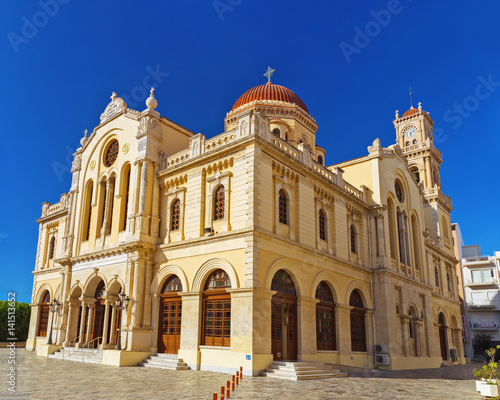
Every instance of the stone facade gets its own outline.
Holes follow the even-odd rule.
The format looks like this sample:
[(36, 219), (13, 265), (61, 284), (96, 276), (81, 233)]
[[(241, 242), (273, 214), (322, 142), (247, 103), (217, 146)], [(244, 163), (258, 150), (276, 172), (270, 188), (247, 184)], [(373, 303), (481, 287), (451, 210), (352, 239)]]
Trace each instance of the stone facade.
[[(120, 327), (123, 352), (175, 352), (192, 368), (225, 372), (242, 365), (246, 374), (257, 374), (275, 360), (312, 360), (352, 366), (397, 369), (439, 367), (442, 362), (464, 362), (460, 333), (460, 309), (456, 279), (450, 279), (456, 260), (451, 246), (450, 199), (442, 193), (439, 172), (441, 154), (433, 145), (431, 117), (420, 107), (395, 118), (396, 144), (384, 149), (376, 138), (365, 157), (325, 167), (325, 150), (315, 143), (317, 124), (293, 92), (269, 82), (256, 92), (264, 95), (240, 102), (225, 118), (225, 132), (210, 139), (193, 133), (157, 113), (153, 94), (147, 101), (148, 108), (142, 112), (132, 110), (114, 94), (101, 117), (101, 121), (74, 155), (72, 188), (57, 204), (43, 203), (34, 276), (30, 333), (26, 348), (32, 350), (43, 343), (50, 323), (52, 327), (52, 341), (58, 346), (98, 346), (107, 351), (114, 348)], [(116, 310), (115, 300), (121, 291), (132, 299), (124, 313)], [(47, 300), (58, 299), (63, 305), (51, 321), (47, 306)], [(288, 91), (283, 98), (274, 95)]]

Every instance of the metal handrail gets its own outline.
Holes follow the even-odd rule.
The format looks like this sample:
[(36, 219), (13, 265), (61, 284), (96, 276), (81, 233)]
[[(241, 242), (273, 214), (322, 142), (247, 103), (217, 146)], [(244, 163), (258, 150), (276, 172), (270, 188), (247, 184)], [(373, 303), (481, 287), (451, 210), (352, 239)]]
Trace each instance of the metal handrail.
[[(67, 348), (71, 349), (69, 352), (71, 356), (74, 352), (75, 348), (73, 347), (71, 347), (71, 343), (75, 342), (75, 346), (76, 346), (76, 342), (78, 338), (79, 340), (79, 335), (74, 338), (66, 342), (68, 343), (67, 346), (63, 346), (63, 349)], [(65, 350), (63, 350), (62, 353), (62, 358), (64, 359), (65, 354)]]
[[(92, 340), (85, 343), (82, 348), (82, 362), (84, 359), (85, 355), (85, 351), (84, 351), (86, 348), (90, 350), (91, 348), (90, 344), (91, 345), (94, 341), (95, 342), (99, 340), (104, 338), (102, 337), (97, 337)], [(97, 354), (99, 351), (98, 347), (95, 352), (96, 353), (92, 352), (93, 354)], [(99, 345), (99, 342), (96, 343)]]

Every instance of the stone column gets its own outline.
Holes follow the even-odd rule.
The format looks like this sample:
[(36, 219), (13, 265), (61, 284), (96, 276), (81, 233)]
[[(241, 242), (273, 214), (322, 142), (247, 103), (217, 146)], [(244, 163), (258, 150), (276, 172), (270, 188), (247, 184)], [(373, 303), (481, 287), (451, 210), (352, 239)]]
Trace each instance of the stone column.
[(422, 355), (421, 342), (420, 334), (421, 328), (421, 323), (422, 323), (420, 319), (419, 319), (415, 321), (414, 326), (415, 334), (414, 332), (415, 337), (416, 357), (421, 357)]
[(316, 321), (316, 305), (320, 300), (309, 298), (299, 297), (298, 302), (298, 356), (299, 360), (307, 360), (308, 356), (316, 354), (317, 346)]
[(87, 322), (87, 327), (86, 338), (85, 342), (89, 342), (91, 339), (92, 330), (93, 326), (92, 325), (94, 310), (95, 305), (93, 304), (89, 306), (89, 312)]
[(103, 332), (102, 347), (104, 348), (105, 345), (107, 345), (108, 328), (109, 316), (109, 309), (110, 305), (108, 300), (106, 300), (105, 305), (104, 321)]
[(376, 217), (377, 233), (377, 255), (380, 257), (385, 257), (385, 253), (384, 232), (384, 225), (383, 216), (381, 215), (377, 215)]
[[(68, 313), (67, 311), (68, 316), (67, 320), (66, 333), (64, 341), (63, 340), (62, 345), (66, 346), (70, 344), (69, 341), (75, 338), (71, 337), (73, 331), (73, 327), (75, 316), (73, 315), (75, 311), (75, 308), (72, 300), (70, 300), (66, 303), (68, 303)], [(61, 336), (61, 341), (62, 339), (62, 334)]]
[(424, 160), (426, 172), (426, 178), (427, 188), (430, 189), (433, 187), (431, 175), (431, 168), (430, 161), (430, 157), (425, 157)]
[(406, 358), (410, 355), (410, 341), (409, 328), (410, 316), (408, 315), (403, 314), (399, 316), (401, 317), (402, 332), (402, 335), (403, 353)]
[(111, 305), (112, 310), (111, 321), (110, 327), (111, 325), (110, 339), (108, 344), (111, 345), (114, 343), (114, 340), (116, 332), (114, 331), (116, 331), (115, 326), (116, 328), (116, 307), (113, 305)]
[(337, 313), (336, 318), (336, 332), (338, 332), (338, 344), (339, 356), (345, 355), (350, 355), (352, 352), (351, 346), (350, 319), (350, 313), (353, 307), (341, 304), (337, 304), (335, 308)]
[(202, 297), (201, 292), (180, 292), (179, 294), (182, 298), (182, 311), (180, 348), (178, 353), (180, 358), (181, 358), (194, 370), (199, 369), (200, 363), (199, 340), (201, 336), (200, 330), (201, 322), (201, 303)]
[(102, 230), (102, 235), (103, 237), (111, 233), (112, 213), (112, 205), (114, 200), (114, 196), (115, 178), (113, 177), (108, 179), (106, 182), (106, 198), (104, 199), (105, 203), (105, 212)]
[(132, 309), (132, 314), (131, 327), (133, 328), (142, 327), (143, 295), (143, 289), (144, 281), (143, 272), (145, 261), (140, 259), (134, 261), (134, 279), (133, 286)]
[(84, 337), (85, 331), (84, 333), (85, 325), (85, 324), (86, 304), (82, 301), (81, 306), (81, 310), (82, 310), (81, 314), (80, 323), (79, 336), (78, 345), (80, 345), (84, 343)]
[(145, 159), (142, 163), (141, 174), (140, 192), (139, 201), (140, 199), (139, 206), (139, 212), (146, 212), (147, 189), (148, 177), (148, 164), (149, 164)]
[(144, 290), (143, 296), (144, 300), (143, 320), (143, 324), (145, 328), (151, 328), (151, 296), (150, 289), (152, 277), (153, 262), (149, 261), (145, 263), (146, 272)]
[[(374, 352), (374, 325), (373, 321), (374, 319), (374, 311), (372, 310), (366, 310), (365, 313), (365, 324), (366, 332), (367, 352), (369, 356), (373, 356)], [(369, 362), (372, 363), (373, 361), (373, 357), (369, 357)]]

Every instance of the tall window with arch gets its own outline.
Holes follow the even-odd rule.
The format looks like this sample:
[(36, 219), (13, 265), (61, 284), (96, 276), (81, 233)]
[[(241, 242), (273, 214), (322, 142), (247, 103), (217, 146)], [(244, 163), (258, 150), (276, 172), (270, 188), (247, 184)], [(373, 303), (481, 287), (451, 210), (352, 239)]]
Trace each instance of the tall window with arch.
[(180, 201), (179, 199), (175, 199), (172, 204), (171, 209), (171, 230), (178, 230), (180, 226)]
[(42, 300), (40, 306), (39, 312), (38, 329), (37, 336), (41, 336), (43, 337), (47, 336), (47, 331), (49, 319), (49, 309), (50, 295), (49, 291), (45, 291), (42, 297)]
[(49, 252), (49, 260), (52, 260), (54, 258), (55, 250), (55, 245), (56, 241), (55, 236), (53, 236), (50, 241)]
[(322, 155), (318, 155), (317, 160), (318, 163), (323, 166), (324, 164), (324, 160)]
[(286, 194), (284, 190), (280, 188), (279, 195), (279, 199), (278, 203), (279, 211), (278, 209), (279, 215), (279, 222), (283, 224), (288, 225), (288, 199)]
[(396, 237), (395, 228), (396, 230), (395, 223), (395, 213), (394, 206), (393, 202), (391, 198), (387, 198), (388, 211), (387, 209), (388, 215), (389, 230), (390, 248), (390, 253), (392, 258), (396, 260)]
[(331, 289), (325, 281), (321, 281), (316, 290), (315, 298), (320, 301), (316, 306), (316, 325), (317, 347), (318, 350), (330, 350), (332, 351), (337, 350), (336, 339), (335, 305), (333, 295)]
[(351, 294), (349, 304), (352, 308), (350, 312), (351, 344), (351, 351), (365, 352), (367, 351), (366, 338), (365, 315), (365, 310), (362, 298), (358, 290), (356, 288)]
[(436, 287), (440, 287), (439, 278), (439, 271), (437, 266), (435, 263), (435, 271), (434, 269), (435, 277), (435, 281)]
[(449, 293), (451, 293), (452, 292), (451, 281), (450, 275), (448, 271), (447, 276), (447, 288)]
[(84, 240), (89, 240), (90, 234), (92, 215), (92, 205), (93, 187), (93, 183), (94, 182), (90, 181), (87, 187), (86, 200), (85, 202), (86, 206), (86, 215), (84, 221), (85, 221), (84, 230)]
[(321, 209), (320, 208), (318, 220), (319, 230), (319, 236), (321, 240), (327, 240), (326, 218), (325, 210)]
[(351, 225), (350, 230), (350, 248), (351, 252), (357, 254), (358, 252), (358, 245), (357, 241), (358, 241), (357, 233), (356, 229), (354, 225)]
[(223, 185), (219, 185), (216, 189), (214, 193), (214, 211), (213, 209), (214, 214), (213, 219), (216, 220), (220, 220), (224, 219), (225, 211), (225, 192), (224, 187)]
[(123, 192), (124, 200), (124, 204), (122, 214), (122, 227), (121, 231), (122, 231), (126, 230), (128, 217), (128, 208), (130, 193), (130, 180), (131, 170), (129, 165), (126, 174), (126, 179)]
[(230, 347), (231, 322), (231, 300), (230, 293), (225, 290), (231, 288), (231, 282), (229, 277), (225, 271), (218, 269), (211, 274), (207, 279), (204, 289), (203, 296), (203, 331), (202, 340), (204, 345), (211, 346), (215, 346)]
[(272, 132), (275, 136), (280, 137), (280, 135), (281, 133), (279, 128), (274, 128)]

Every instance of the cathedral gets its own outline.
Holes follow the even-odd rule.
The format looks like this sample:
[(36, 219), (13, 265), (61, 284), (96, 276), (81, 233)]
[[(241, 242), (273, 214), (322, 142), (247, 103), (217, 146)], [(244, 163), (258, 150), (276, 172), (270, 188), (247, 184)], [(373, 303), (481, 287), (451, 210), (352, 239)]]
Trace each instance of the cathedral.
[(353, 367), (391, 369), (433, 368), (445, 364), (464, 363), (460, 308), (450, 225), (451, 200), (442, 191), (439, 171), (442, 157), (433, 140), (433, 121), (421, 105), (394, 116), (395, 143), (385, 149), (377, 137), (356, 159), (325, 166), (326, 150), (316, 143), (317, 123), (302, 100), (292, 90), (271, 82), (272, 69), (267, 69), (267, 83), (251, 88), (238, 98), (224, 120), (224, 132), (211, 138), (194, 133), (158, 113), (153, 88), (143, 111), (132, 110), (115, 92), (100, 117), (100, 124), (82, 138), (73, 159), (71, 186), (57, 204), (43, 203), (39, 229), (27, 348), (45, 356), (63, 348), (96, 348), (103, 352), (103, 364), (134, 365), (156, 352), (179, 356), (191, 369), (227, 372), (243, 366), (244, 375), (258, 375), (274, 361), (316, 361)]

